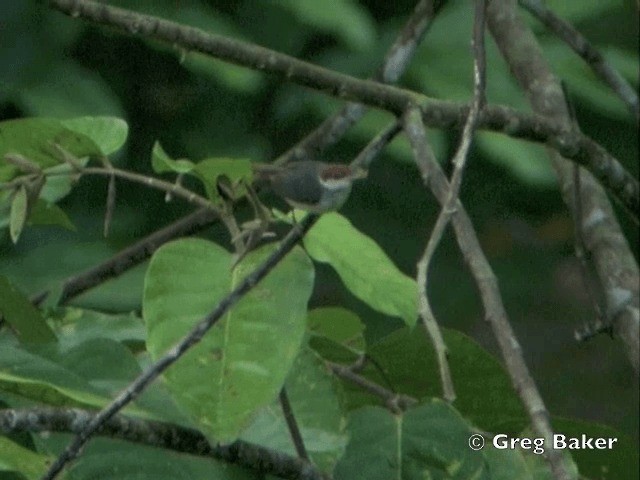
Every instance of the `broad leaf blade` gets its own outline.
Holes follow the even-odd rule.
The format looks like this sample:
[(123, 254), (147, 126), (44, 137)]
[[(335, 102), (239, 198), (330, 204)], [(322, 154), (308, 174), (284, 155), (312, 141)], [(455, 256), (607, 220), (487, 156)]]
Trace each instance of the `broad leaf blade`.
[(365, 478), (369, 480), (386, 480), (391, 478), (406, 480), (421, 480), (425, 478), (463, 480), (472, 479), (487, 480), (491, 477), (483, 455), (470, 449), (467, 444), (472, 431), (457, 412), (442, 401), (434, 400), (397, 415), (379, 407), (365, 407), (353, 413), (350, 423), (351, 440), (344, 456), (339, 463), (334, 474), (335, 480), (343, 480), (355, 478)]
[(344, 217), (336, 213), (330, 213), (322, 216), (304, 239), (304, 244), (308, 252), (315, 260), (330, 264), (336, 271), (348, 289), (356, 296), (375, 310), (385, 314), (402, 318), (407, 325), (414, 326), (417, 319), (417, 288), (414, 280), (401, 272), (373, 240), (360, 232)]
[[(261, 282), (247, 295), (197, 344), (164, 374), (177, 403), (189, 413), (211, 439), (223, 442), (233, 441), (249, 422), (256, 410), (271, 403), (278, 393), (301, 346), (305, 327), (306, 307), (313, 285), (313, 269), (302, 249), (295, 249)], [(240, 265), (231, 271), (233, 256), (215, 244), (201, 240), (189, 239), (170, 243), (158, 250), (151, 261), (145, 281), (143, 308), (148, 330), (147, 346), (154, 359), (158, 358), (182, 338), (207, 314), (251, 271), (273, 251), (274, 246), (267, 246), (248, 255)]]

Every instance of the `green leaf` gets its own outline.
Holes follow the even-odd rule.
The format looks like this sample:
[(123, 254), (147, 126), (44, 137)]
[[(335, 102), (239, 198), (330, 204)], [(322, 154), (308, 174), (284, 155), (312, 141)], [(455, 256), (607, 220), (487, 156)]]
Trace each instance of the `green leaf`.
[(97, 388), (92, 386), (84, 379), (68, 368), (49, 359), (41, 352), (33, 353), (25, 346), (21, 349), (6, 337), (2, 337), (0, 341), (0, 389), (52, 406), (64, 406), (101, 407), (107, 404), (110, 400), (108, 396), (102, 394)]
[(195, 168), (195, 172), (205, 186), (208, 196), (212, 201), (219, 197), (217, 186), (218, 181), (220, 177), (226, 177), (230, 182), (230, 186), (233, 190), (233, 195), (236, 198), (244, 193), (244, 187), (241, 183), (241, 180), (251, 179), (252, 174), (251, 161), (247, 159), (219, 158), (209, 158), (197, 163)]
[(193, 170), (194, 166), (193, 162), (185, 159), (180, 159), (174, 160), (165, 152), (160, 143), (157, 140), (154, 144), (152, 152), (152, 167), (155, 173), (160, 173), (172, 172), (181, 173), (187, 173)]
[(341, 307), (324, 307), (311, 310), (308, 315), (308, 320), (309, 330), (316, 335), (321, 335), (359, 350), (364, 349), (364, 338), (363, 334), (365, 326), (357, 315), (353, 312)]
[(26, 187), (22, 184), (16, 191), (11, 203), (10, 218), (9, 229), (11, 238), (14, 244), (17, 243), (27, 219), (28, 209), (28, 196)]
[(52, 457), (36, 453), (17, 444), (5, 437), (0, 436), (0, 471), (13, 471), (18, 472), (30, 480), (36, 480), (46, 473), (53, 459)]
[[(346, 419), (342, 412), (337, 393), (337, 385), (319, 357), (309, 349), (305, 347), (297, 358), (286, 381), (286, 391), (306, 448), (313, 462), (323, 471), (332, 471), (338, 459), (342, 454), (347, 441), (345, 429)], [(285, 422), (279, 401), (275, 401), (269, 406), (260, 411), (253, 423), (241, 435), (240, 439), (296, 456), (296, 451), (291, 439), (291, 435)]]
[[(263, 280), (235, 305), (205, 337), (165, 373), (165, 379), (177, 402), (213, 441), (227, 442), (234, 440), (259, 408), (269, 405), (277, 395), (301, 346), (305, 328), (306, 308), (313, 284), (313, 268), (302, 249), (296, 248)], [(147, 271), (143, 301), (143, 313), (148, 330), (147, 347), (156, 360), (181, 339), (231, 291), (246, 275), (267, 258), (276, 246), (268, 245), (251, 253), (232, 271), (234, 256), (213, 243), (197, 239), (187, 239), (166, 244), (155, 253)]]
[(0, 182), (11, 180), (18, 173), (16, 167), (7, 163), (4, 159), (5, 153), (17, 153), (38, 164), (43, 170), (60, 164), (64, 162), (52, 144), (57, 144), (71, 154), (78, 158), (101, 154), (100, 148), (88, 137), (64, 126), (60, 120), (41, 118), (27, 118), (0, 122)]
[(60, 121), (62, 125), (91, 139), (98, 147), (103, 155), (107, 156), (119, 150), (124, 144), (127, 138), (128, 132), (128, 125), (124, 120), (114, 117), (91, 117), (87, 116), (74, 118)]
[(336, 271), (348, 289), (357, 297), (375, 310), (385, 314), (402, 318), (409, 327), (415, 325), (417, 318), (417, 289), (414, 280), (400, 271), (373, 240), (360, 232), (344, 217), (336, 213), (329, 213), (322, 216), (316, 224), (305, 237), (304, 244), (308, 252), (314, 260), (330, 264)]
[(471, 478), (481, 480), (491, 478), (484, 457), (469, 448), (468, 443), (471, 432), (470, 428), (453, 408), (439, 400), (434, 400), (396, 415), (381, 407), (365, 407), (353, 413), (350, 420), (349, 429), (351, 439), (344, 456), (338, 464), (334, 473), (335, 480), (359, 478), (370, 480), (387, 480), (393, 478), (407, 480), (431, 478), (438, 479), (466, 480)]
[[(499, 362), (469, 337), (457, 331), (449, 329), (442, 329), (444, 340), (448, 350), (449, 362), (457, 396), (454, 406), (468, 419), (485, 430), (498, 432), (507, 422), (512, 429), (520, 430), (529, 421), (517, 395), (514, 391), (509, 377)], [(421, 327), (414, 329), (402, 328), (384, 338), (369, 348), (368, 354), (384, 372), (384, 378), (370, 365), (362, 374), (383, 385), (389, 382), (396, 391), (418, 398), (436, 397), (441, 395), (438, 367), (431, 342)]]
[(13, 332), (22, 343), (39, 343), (52, 341), (56, 341), (56, 336), (47, 324), (37, 308), (3, 276), (0, 274), (0, 312), (6, 321), (11, 327)]
[[(5, 336), (0, 338), (0, 390), (18, 395), (23, 398), (36, 400), (39, 404), (55, 406), (77, 406), (87, 408), (103, 408), (134, 379), (141, 373), (141, 368), (129, 349), (119, 343), (107, 338), (90, 338), (85, 341), (62, 339), (59, 343), (23, 344), (21, 349), (12, 338)], [(179, 411), (162, 385), (157, 383), (148, 387), (136, 401), (125, 409), (125, 413), (152, 419), (168, 421), (192, 427), (192, 423)]]
[(28, 219), (30, 225), (57, 225), (72, 231), (76, 231), (76, 228), (64, 211), (59, 207), (53, 203), (49, 203), (39, 198), (33, 206)]

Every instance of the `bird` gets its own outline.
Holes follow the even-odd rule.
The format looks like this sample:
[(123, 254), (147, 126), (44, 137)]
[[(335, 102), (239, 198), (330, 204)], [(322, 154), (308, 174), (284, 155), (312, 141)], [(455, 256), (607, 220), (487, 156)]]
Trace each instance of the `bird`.
[(267, 164), (253, 164), (254, 177), (258, 183), (266, 182), (277, 195), (281, 197), (292, 207), (316, 214), (339, 210), (349, 197), (354, 180), (365, 178), (367, 174), (365, 169), (358, 167), (353, 168), (343, 164), (332, 164), (319, 161), (304, 160), (289, 163), (283, 166), (279, 166)]

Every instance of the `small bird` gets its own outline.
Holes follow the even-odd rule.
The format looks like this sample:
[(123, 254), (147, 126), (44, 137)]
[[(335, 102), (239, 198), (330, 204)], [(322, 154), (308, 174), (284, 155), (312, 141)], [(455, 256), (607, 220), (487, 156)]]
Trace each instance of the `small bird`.
[(346, 165), (340, 164), (330, 164), (318, 161), (299, 161), (290, 163), (284, 166), (277, 166), (265, 164), (254, 164), (253, 169), (258, 182), (265, 181), (269, 184), (274, 192), (285, 200), (293, 207), (317, 214), (337, 210), (345, 203), (350, 193), (353, 181), (359, 179), (365, 178), (367, 174), (366, 170), (359, 168), (354, 169)]

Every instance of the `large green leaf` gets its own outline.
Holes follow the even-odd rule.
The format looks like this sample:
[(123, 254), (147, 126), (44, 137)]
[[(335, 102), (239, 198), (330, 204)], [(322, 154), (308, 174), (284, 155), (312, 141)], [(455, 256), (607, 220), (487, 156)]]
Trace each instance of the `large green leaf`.
[[(305, 326), (306, 310), (313, 283), (313, 268), (302, 249), (296, 248), (261, 282), (232, 309), (223, 318), (204, 338), (164, 374), (177, 403), (186, 410), (208, 436), (216, 441), (232, 441), (249, 422), (256, 410), (270, 404), (278, 393), (301, 346)], [(169, 243), (158, 250), (152, 259), (146, 276), (143, 309), (148, 331), (147, 347), (155, 359), (160, 357), (186, 334), (230, 292), (239, 282), (274, 250), (276, 246), (268, 245), (250, 254), (232, 271), (233, 256), (215, 244), (200, 239), (190, 239)]]
[[(449, 329), (443, 329), (443, 337), (448, 349), (448, 357), (457, 397), (454, 405), (460, 412), (479, 426), (490, 431), (497, 431), (504, 421), (519, 422), (519, 430), (527, 423), (526, 415), (506, 373), (498, 361), (469, 337), (460, 332)], [(396, 391), (419, 398), (441, 395), (439, 372), (432, 344), (422, 327), (411, 331), (405, 327), (389, 335), (371, 347), (367, 353), (383, 371), (387, 379)]]
[(102, 392), (73, 370), (48, 358), (46, 354), (41, 352), (35, 353), (15, 345), (13, 340), (5, 336), (0, 339), (0, 389), (53, 406), (65, 406), (100, 407), (108, 403), (109, 398)]
[[(141, 368), (132, 353), (121, 344), (106, 338), (89, 338), (85, 341), (63, 340), (58, 343), (18, 346), (12, 338), (5, 336), (0, 339), (0, 390), (52, 406), (77, 406), (87, 408), (102, 408), (141, 373)], [(160, 384), (153, 384), (125, 412), (146, 418), (161, 419), (189, 426), (193, 426), (178, 409)], [(72, 329), (66, 329), (67, 336), (74, 336), (76, 332)]]
[(330, 345), (337, 344), (341, 346), (340, 350), (346, 349), (357, 356), (363, 354), (365, 349), (364, 330), (365, 326), (357, 315), (353, 312), (340, 307), (325, 307), (315, 309), (309, 312), (308, 319), (308, 329), (313, 334), (311, 339), (313, 348), (326, 358), (330, 358), (326, 355), (333, 350)]
[(404, 480), (441, 479), (455, 479), (466, 480), (471, 478), (481, 480), (491, 478), (483, 455), (470, 449), (468, 445), (471, 429), (453, 408), (440, 400), (434, 400), (397, 415), (379, 407), (364, 407), (352, 414), (349, 427), (351, 438), (344, 456), (339, 463), (334, 473), (335, 480), (360, 478), (370, 480), (400, 479)]
[(108, 338), (117, 342), (134, 346), (144, 345), (146, 335), (146, 330), (141, 318), (132, 313), (110, 314), (73, 307), (59, 308), (51, 317), (53, 321), (53, 327), (59, 337), (58, 341), (65, 348), (71, 348), (92, 339)]
[(322, 216), (304, 239), (304, 245), (313, 259), (330, 264), (336, 271), (348, 289), (357, 297), (374, 309), (385, 314), (402, 318), (408, 326), (413, 326), (417, 318), (417, 288), (414, 280), (401, 272), (378, 245), (370, 238), (360, 232), (344, 217), (336, 213), (329, 213)]
[[(286, 391), (306, 448), (313, 462), (324, 471), (332, 471), (346, 444), (346, 420), (340, 406), (335, 382), (320, 358), (310, 349), (304, 348), (297, 358), (286, 381)], [(249, 428), (242, 433), (241, 439), (273, 449), (286, 452), (295, 456), (296, 452), (283, 416), (280, 401), (275, 401), (269, 406), (261, 410)]]

